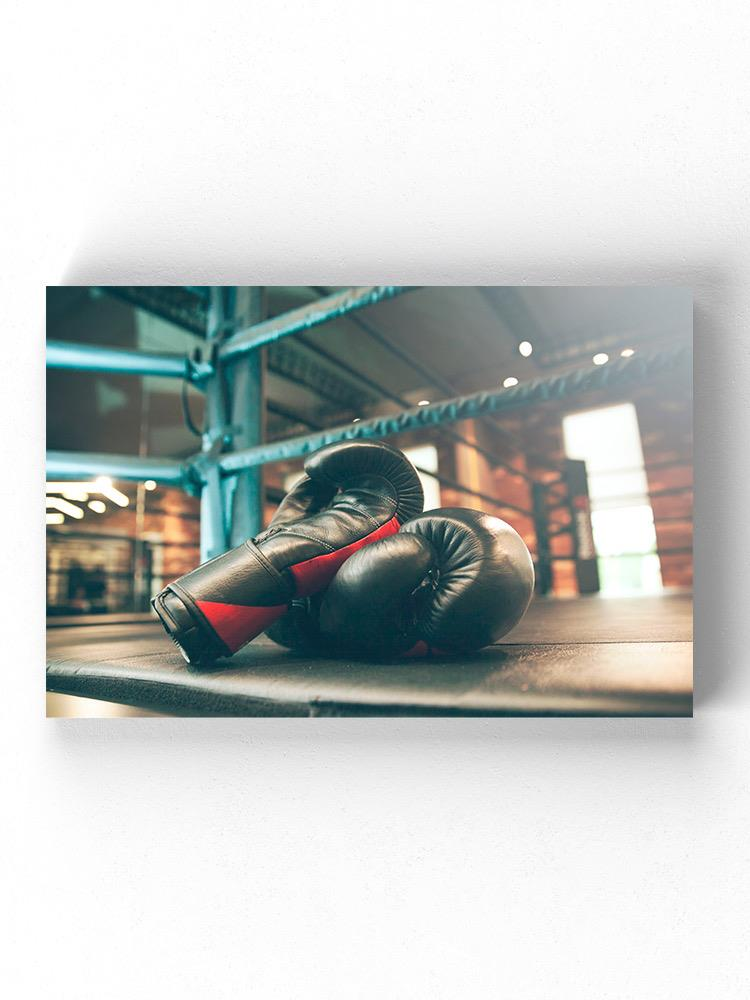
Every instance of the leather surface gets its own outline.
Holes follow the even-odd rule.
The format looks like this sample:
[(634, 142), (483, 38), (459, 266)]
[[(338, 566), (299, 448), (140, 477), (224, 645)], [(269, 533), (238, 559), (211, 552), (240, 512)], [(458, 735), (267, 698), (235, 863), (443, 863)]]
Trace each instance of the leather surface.
[[(516, 625), (526, 611), (533, 592), (534, 572), (530, 555), (520, 536), (506, 522), (479, 511), (461, 508), (442, 508), (411, 519), (395, 537), (378, 542), (352, 556), (342, 567), (317, 606), (297, 606), (295, 627), (278, 639), (296, 648), (312, 648), (317, 641), (322, 649), (352, 651), (364, 656), (383, 656), (406, 653), (418, 644), (448, 652), (467, 652), (492, 644)], [(302, 622), (305, 613), (316, 617), (316, 622)]]
[(275, 513), (269, 526), (269, 530), (297, 520), (303, 517), (317, 513), (330, 503), (337, 490), (333, 484), (325, 482), (314, 482), (306, 473), (297, 484), (289, 491), (280, 504)]
[(516, 531), (504, 521), (479, 511), (460, 508), (444, 508), (413, 519), (403, 529), (429, 541), (438, 555), (438, 582), (431, 599), (424, 607), (421, 616), (420, 638), (432, 646), (447, 650), (466, 650), (479, 649), (498, 640), (519, 622), (529, 605), (534, 590), (534, 568), (527, 547)]
[(198, 608), (225, 644), (230, 653), (236, 652), (246, 642), (249, 635), (256, 635), (264, 630), (286, 610), (286, 605), (263, 607), (249, 607), (240, 605), (202, 601), (195, 601)]
[[(394, 490), (388, 481), (368, 479), (363, 488), (352, 487), (335, 495), (328, 507), (320, 512), (278, 525), (273, 525), (255, 540), (259, 549), (274, 568), (282, 572), (293, 565), (320, 555), (336, 551), (371, 534), (398, 515), (398, 507)], [(398, 530), (398, 521), (393, 529)]]
[(251, 539), (241, 545), (203, 564), (177, 580), (175, 584), (195, 602), (208, 602), (267, 607), (287, 604), (293, 593), (293, 579), (281, 574), (266, 558)]
[[(294, 595), (307, 596), (325, 587), (345, 559), (358, 548), (395, 532), (423, 503), (421, 484), (413, 466), (400, 451), (382, 442), (344, 442), (329, 446), (307, 459), (305, 476), (286, 497), (268, 528), (254, 539), (206, 563), (170, 584), (193, 609), (193, 617), (202, 629), (213, 630), (234, 651), (283, 614)], [(268, 609), (268, 613), (248, 614), (240, 608)], [(179, 644), (181, 635), (173, 632), (172, 636)]]
[(305, 471), (312, 480), (320, 483), (327, 482), (343, 490), (359, 476), (375, 476), (390, 483), (394, 491), (394, 498), (397, 504), (397, 512), (401, 525), (423, 511), (424, 499), (421, 483), (413, 467), (400, 450), (382, 441), (351, 441), (343, 444), (339, 443), (324, 447), (309, 457), (305, 463)]
[(321, 642), (331, 648), (365, 649), (386, 655), (409, 649), (420, 637), (420, 622), (422, 606), (432, 591), (431, 573), (438, 567), (438, 555), (430, 543), (418, 535), (402, 532), (360, 551), (342, 566), (321, 601), (319, 616), (319, 634)]

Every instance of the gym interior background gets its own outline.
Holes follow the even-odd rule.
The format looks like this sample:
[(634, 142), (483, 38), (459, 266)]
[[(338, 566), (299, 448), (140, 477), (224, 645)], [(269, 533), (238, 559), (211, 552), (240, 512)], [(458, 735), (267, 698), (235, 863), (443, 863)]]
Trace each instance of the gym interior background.
[[(61, 642), (96, 650), (152, 625), (148, 602), (167, 582), (261, 529), (301, 470), (304, 454), (329, 433), (384, 437), (407, 453), (421, 473), (428, 509), (440, 506), (474, 506), (505, 519), (520, 533), (533, 555), (537, 578), (536, 607), (563, 607), (567, 628), (548, 636), (521, 634), (522, 644), (591, 641), (591, 625), (576, 627), (596, 607), (598, 642), (664, 641), (688, 644), (692, 579), (692, 403), (688, 371), (692, 342), (692, 297), (687, 289), (658, 287), (401, 287), (379, 286), (365, 289), (309, 287), (54, 287), (47, 289), (47, 610), (53, 663)], [(52, 672), (47, 714), (142, 714), (147, 708), (96, 699), (96, 685), (75, 698)], [(455, 691), (441, 694), (443, 708), (460, 710)], [(683, 672), (678, 694), (684, 715), (687, 691)], [(518, 691), (534, 689), (533, 679), (518, 679)], [(506, 697), (494, 709), (514, 712)], [(415, 707), (401, 691), (400, 709)]]

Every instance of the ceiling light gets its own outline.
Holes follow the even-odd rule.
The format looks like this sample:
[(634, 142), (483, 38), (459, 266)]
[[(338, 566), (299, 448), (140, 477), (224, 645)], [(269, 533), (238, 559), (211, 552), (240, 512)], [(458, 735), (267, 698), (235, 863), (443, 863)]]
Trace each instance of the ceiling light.
[(533, 347), (531, 343), (527, 341), (524, 341), (519, 344), (518, 349), (520, 354), (524, 357), (529, 357), (533, 351)]
[(61, 524), (64, 522), (64, 514), (57, 512), (48, 512), (46, 515), (46, 525)]
[(357, 417), (352, 420), (352, 423), (356, 423), (361, 421), (361, 418)]
[(46, 493), (61, 493), (65, 498), (85, 501), (89, 495), (98, 493), (106, 497), (119, 506), (124, 507), (129, 506), (129, 498), (123, 493), (114, 487), (110, 477), (102, 476), (93, 481), (54, 481), (46, 483)]
[(421, 399), (423, 400), (418, 401), (417, 405), (421, 407), (425, 406), (430, 405), (430, 401), (425, 399)]
[(93, 511), (100, 514), (106, 512), (106, 505), (103, 501), (97, 500), (93, 500), (88, 503), (87, 507)]
[(76, 519), (82, 519), (85, 513), (78, 507), (61, 498), (55, 497), (46, 497), (46, 507), (59, 511)]
[(621, 351), (621, 357), (625, 358), (629, 358), (633, 356), (636, 351), (632, 348), (626, 348)]
[(519, 380), (515, 377), (511, 376), (504, 379), (503, 383), (503, 387), (508, 388), (518, 385)]
[(600, 366), (606, 364), (609, 360), (609, 355), (602, 352), (594, 355), (592, 359), (594, 364)]
[(149, 479), (144, 482), (144, 488), (148, 491), (152, 491), (156, 489), (157, 485), (154, 480)]
[(120, 507), (127, 507), (129, 503), (129, 498), (123, 493), (111, 485), (111, 479), (108, 484), (103, 480), (97, 480), (98, 488), (98, 492), (109, 499)]

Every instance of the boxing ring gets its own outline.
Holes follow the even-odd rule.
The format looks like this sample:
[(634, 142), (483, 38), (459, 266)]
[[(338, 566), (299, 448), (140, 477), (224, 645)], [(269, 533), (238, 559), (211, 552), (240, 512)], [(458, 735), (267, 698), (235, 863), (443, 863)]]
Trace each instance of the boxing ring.
[(675, 594), (657, 597), (553, 599), (536, 597), (522, 622), (498, 643), (468, 657), (378, 663), (297, 655), (260, 636), (228, 660), (210, 669), (190, 669), (166, 637), (159, 623), (147, 620), (81, 624), (58, 623), (48, 631), (47, 690), (123, 703), (150, 710), (178, 715), (237, 716), (459, 715), (518, 716), (688, 716), (692, 714), (692, 603), (688, 595)]
[[(579, 590), (592, 595), (564, 601), (544, 598), (550, 582), (549, 511), (560, 502), (554, 489), (562, 489), (570, 511), (588, 510), (585, 465), (568, 460), (557, 478), (541, 484), (495, 456), (487, 456), (531, 484), (534, 502), (533, 516), (537, 535), (536, 569), (542, 586), (524, 620), (501, 642), (467, 658), (361, 664), (346, 659), (304, 658), (260, 638), (212, 670), (189, 669), (155, 620), (145, 615), (121, 619), (58, 620), (48, 631), (48, 690), (177, 714), (216, 715), (482, 714), (490, 715), (690, 715), (692, 711), (692, 612), (689, 594), (621, 599), (599, 599), (596, 561), (581, 534), (581, 517), (571, 517), (567, 530), (572, 536)], [(473, 447), (449, 426), (470, 418), (492, 419), (495, 415), (610, 387), (621, 388), (671, 374), (683, 377), (689, 392), (689, 353), (685, 348), (619, 359), (607, 365), (491, 391), (461, 396), (275, 442), (262, 442), (262, 390), (260, 348), (410, 290), (394, 286), (374, 286), (341, 291), (272, 319), (260, 319), (259, 289), (194, 289), (206, 299), (207, 319), (205, 348), (199, 356), (162, 355), (49, 341), (47, 367), (173, 377), (202, 390), (206, 396), (206, 420), (199, 453), (184, 459), (48, 451), (47, 474), (58, 481), (100, 476), (177, 486), (201, 498), (200, 536), (202, 561), (219, 554), (261, 531), (263, 498), (260, 470), (266, 463), (303, 457), (334, 441), (387, 437), (413, 430), (436, 428)], [(500, 509), (514, 505), (450, 484)]]

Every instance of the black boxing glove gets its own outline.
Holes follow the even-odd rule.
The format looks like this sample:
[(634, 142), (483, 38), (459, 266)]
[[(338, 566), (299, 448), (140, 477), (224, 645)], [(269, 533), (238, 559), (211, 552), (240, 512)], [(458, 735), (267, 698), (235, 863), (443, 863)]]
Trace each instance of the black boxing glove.
[(284, 631), (271, 636), (292, 648), (385, 657), (406, 654), (415, 655), (430, 652), (467, 653), (489, 645), (508, 632), (523, 617), (534, 590), (534, 569), (528, 549), (516, 531), (502, 520), (472, 509), (445, 508), (427, 512), (404, 525), (400, 532), (354, 554), (337, 573), (325, 594), (297, 603), (283, 620)]
[(423, 509), (423, 492), (415, 469), (400, 451), (382, 442), (352, 441), (329, 445), (306, 459), (304, 479), (285, 498), (268, 528), (254, 539), (211, 560), (170, 584), (152, 602), (166, 630), (190, 664), (208, 663), (221, 656), (229, 656), (282, 616), (293, 598), (311, 595), (325, 588), (344, 561), (357, 550), (397, 532), (402, 524)]

